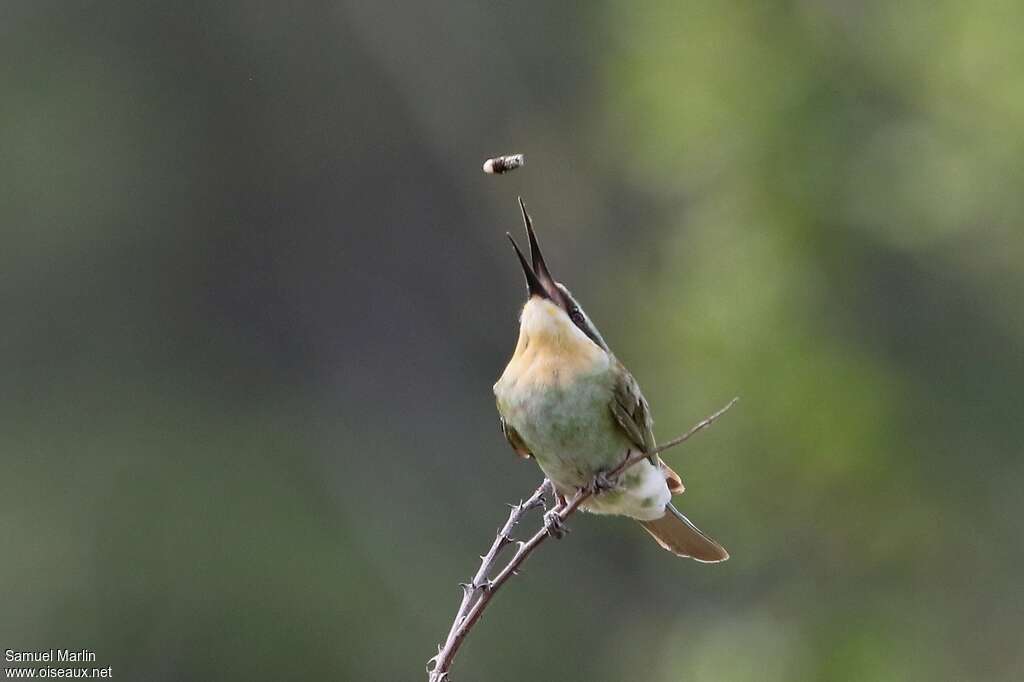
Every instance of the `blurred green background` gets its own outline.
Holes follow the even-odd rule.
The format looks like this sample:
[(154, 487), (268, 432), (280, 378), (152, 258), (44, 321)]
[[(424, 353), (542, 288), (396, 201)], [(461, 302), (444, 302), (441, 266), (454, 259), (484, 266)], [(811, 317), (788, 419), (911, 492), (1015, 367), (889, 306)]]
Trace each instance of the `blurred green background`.
[[(0, 649), (91, 648), (119, 680), (416, 680), (450, 624), (461, 591), (511, 501), (533, 490), (539, 471), (514, 457), (499, 433), (491, 388), (514, 347), (523, 278), (502, 233), (521, 229), (515, 195), (528, 201), (555, 275), (566, 281), (644, 388), (665, 440), (738, 395), (743, 399), (719, 424), (666, 457), (689, 485), (680, 506), (733, 553), (719, 567), (672, 559), (627, 520), (577, 516), (571, 536), (538, 552), (474, 631), (455, 668), (457, 680), (1018, 680), (1024, 677), (1021, 504), (1024, 364), (1024, 4), (1009, 2), (592, 2), (75, 3), (34, 1), (0, 5), (0, 303), (4, 312), (0, 343)], [(487, 156), (523, 151), (526, 168), (499, 179), (479, 172)]]

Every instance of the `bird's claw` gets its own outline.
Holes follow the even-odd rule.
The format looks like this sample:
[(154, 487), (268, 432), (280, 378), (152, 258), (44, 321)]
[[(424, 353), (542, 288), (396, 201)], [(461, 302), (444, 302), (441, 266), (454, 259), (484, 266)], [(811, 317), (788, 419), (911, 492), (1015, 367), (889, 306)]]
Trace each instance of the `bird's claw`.
[(568, 530), (560, 514), (555, 510), (550, 510), (544, 514), (544, 527), (548, 534), (556, 539), (561, 539)]
[(595, 474), (590, 486), (590, 492), (595, 496), (609, 490), (615, 489), (617, 485), (606, 472), (600, 471)]

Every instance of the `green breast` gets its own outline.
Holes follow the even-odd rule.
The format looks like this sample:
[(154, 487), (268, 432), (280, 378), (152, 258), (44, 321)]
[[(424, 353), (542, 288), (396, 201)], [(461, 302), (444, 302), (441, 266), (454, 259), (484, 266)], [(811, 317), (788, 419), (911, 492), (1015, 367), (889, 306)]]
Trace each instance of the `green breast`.
[(525, 385), (514, 382), (500, 382), (495, 388), (499, 410), (504, 418), (517, 432), (530, 449), (545, 474), (554, 481), (565, 486), (578, 487), (589, 483), (595, 472), (612, 468), (621, 462), (630, 444), (615, 422), (609, 407), (615, 379), (609, 370), (597, 373), (579, 376), (573, 382)]

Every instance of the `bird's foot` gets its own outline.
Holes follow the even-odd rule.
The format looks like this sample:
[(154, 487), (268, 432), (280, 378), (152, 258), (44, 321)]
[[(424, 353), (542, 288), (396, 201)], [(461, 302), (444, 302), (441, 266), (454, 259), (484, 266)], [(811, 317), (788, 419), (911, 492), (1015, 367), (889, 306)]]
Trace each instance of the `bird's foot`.
[(561, 539), (568, 530), (559, 512), (555, 510), (550, 510), (544, 514), (544, 527), (548, 534), (556, 539)]
[(594, 476), (591, 482), (589, 492), (594, 495), (599, 495), (603, 492), (612, 490), (618, 487), (617, 483), (609, 476), (607, 472), (599, 471)]

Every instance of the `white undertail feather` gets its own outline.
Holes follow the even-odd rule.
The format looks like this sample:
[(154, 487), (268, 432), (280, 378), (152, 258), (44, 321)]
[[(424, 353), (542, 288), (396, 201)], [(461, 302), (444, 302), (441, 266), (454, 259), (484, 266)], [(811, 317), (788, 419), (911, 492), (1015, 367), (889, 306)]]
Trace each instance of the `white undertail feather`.
[(666, 512), (666, 505), (670, 502), (671, 496), (663, 471), (644, 460), (635, 464), (621, 475), (628, 486), (628, 494), (617, 495), (615, 491), (607, 492), (590, 498), (584, 505), (584, 509), (593, 513), (622, 515), (643, 521), (649, 521), (661, 518)]

